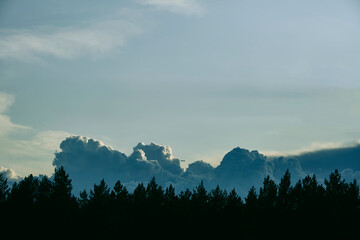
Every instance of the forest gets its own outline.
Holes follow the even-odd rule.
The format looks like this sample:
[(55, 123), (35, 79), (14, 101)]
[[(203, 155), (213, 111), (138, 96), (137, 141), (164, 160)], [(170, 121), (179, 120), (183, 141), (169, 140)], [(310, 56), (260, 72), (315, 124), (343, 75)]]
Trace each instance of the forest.
[(39, 178), (29, 175), (10, 186), (4, 174), (0, 174), (0, 209), (1, 213), (0, 228), (2, 232), (11, 231), (13, 236), (44, 236), (48, 234), (67, 237), (77, 235), (82, 237), (105, 236), (114, 236), (118, 239), (156, 238), (161, 239), (218, 237), (237, 239), (257, 239), (265, 237), (271, 237), (279, 239), (298, 237), (306, 238), (313, 237), (349, 237), (356, 233), (360, 222), (359, 195), (359, 186), (356, 181), (346, 182), (336, 169), (321, 185), (314, 175), (305, 177), (295, 183), (291, 183), (291, 173), (287, 170), (277, 185), (269, 176), (265, 178), (260, 189), (250, 188), (243, 200), (234, 189), (228, 192), (219, 187), (209, 190), (205, 188), (202, 181), (194, 188), (177, 193), (172, 185), (161, 187), (153, 177), (147, 184), (141, 183), (131, 192), (118, 180), (111, 189), (103, 179), (88, 191), (84, 190), (76, 198), (72, 191), (72, 183), (70, 177), (62, 167), (56, 169), (52, 178), (45, 177)]

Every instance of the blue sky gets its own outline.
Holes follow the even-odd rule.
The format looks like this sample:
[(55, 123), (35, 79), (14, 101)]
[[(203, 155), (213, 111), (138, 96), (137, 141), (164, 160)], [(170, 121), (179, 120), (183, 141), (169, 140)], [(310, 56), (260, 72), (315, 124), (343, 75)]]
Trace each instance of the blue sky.
[(336, 147), (357, 142), (359, 138), (360, 98), (360, 4), (354, 0), (285, 1), (245, 0), (218, 1), (214, 0), (179, 0), (77, 1), (4, 0), (0, 5), (0, 166), (11, 168), (22, 175), (44, 173), (49, 174), (53, 171), (52, 161), (54, 151), (59, 149), (59, 143), (69, 135), (80, 135), (98, 139), (128, 155), (138, 142), (170, 145), (175, 155), (189, 163), (200, 159), (217, 165), (225, 153), (237, 146), (258, 150), (264, 153), (290, 153), (321, 148)]

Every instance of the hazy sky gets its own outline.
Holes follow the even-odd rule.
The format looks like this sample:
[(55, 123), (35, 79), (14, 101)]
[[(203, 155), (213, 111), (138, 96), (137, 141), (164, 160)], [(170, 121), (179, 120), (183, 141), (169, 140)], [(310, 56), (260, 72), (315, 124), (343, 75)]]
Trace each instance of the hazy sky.
[(172, 146), (173, 154), (189, 163), (201, 159), (216, 165), (227, 151), (238, 146), (266, 153), (289, 152), (342, 145), (358, 141), (360, 133), (360, 3), (356, 0), (270, 0), (106, 0), (102, 1), (88, 0), (59, 1), (55, 0), (1, 0), (0, 8), (0, 166), (12, 168), (20, 174), (52, 173), (53, 152), (59, 148), (59, 143), (69, 135), (80, 135), (97, 139), (129, 155), (137, 142), (154, 143)]

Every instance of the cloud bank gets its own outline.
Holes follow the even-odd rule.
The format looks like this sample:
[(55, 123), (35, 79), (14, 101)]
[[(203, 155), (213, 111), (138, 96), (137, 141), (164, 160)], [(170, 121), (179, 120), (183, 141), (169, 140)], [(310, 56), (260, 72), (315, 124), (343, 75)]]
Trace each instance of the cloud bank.
[(360, 144), (350, 147), (317, 151), (291, 156), (269, 158), (255, 150), (251, 151), (238, 147), (225, 154), (219, 166), (215, 168), (205, 161), (197, 161), (190, 164), (186, 170), (180, 168), (180, 160), (172, 155), (172, 150), (170, 146), (164, 146), (153, 143), (148, 144), (140, 143), (133, 148), (133, 152), (128, 156), (107, 146), (99, 141), (85, 137), (73, 136), (65, 139), (60, 146), (61, 151), (56, 153), (53, 163), (55, 167), (64, 166), (72, 178), (75, 191), (90, 187), (104, 178), (110, 186), (119, 180), (130, 188), (134, 187), (139, 182), (147, 182), (151, 177), (155, 176), (158, 182), (163, 185), (173, 184), (179, 191), (188, 188), (192, 188), (202, 181), (209, 187), (214, 187), (218, 184), (223, 188), (230, 190), (235, 187), (240, 194), (245, 195), (251, 186), (260, 187), (263, 180), (267, 175), (278, 182), (288, 168), (291, 172), (293, 183), (309, 174), (315, 173), (320, 180), (326, 177), (337, 168), (349, 182), (354, 178), (360, 179)]

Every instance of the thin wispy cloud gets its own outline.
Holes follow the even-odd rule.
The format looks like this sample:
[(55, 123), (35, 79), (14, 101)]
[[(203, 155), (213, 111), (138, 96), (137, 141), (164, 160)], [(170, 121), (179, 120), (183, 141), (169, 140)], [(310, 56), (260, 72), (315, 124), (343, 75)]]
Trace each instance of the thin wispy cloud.
[(20, 129), (30, 129), (30, 127), (25, 126), (18, 124), (13, 123), (8, 115), (6, 115), (6, 112), (11, 105), (12, 105), (14, 101), (14, 97), (13, 95), (2, 92), (0, 92), (0, 137), (3, 136)]
[(88, 57), (97, 58), (113, 50), (124, 46), (127, 42), (129, 38), (142, 32), (141, 26), (133, 22), (120, 19), (113, 19), (83, 26), (59, 27), (42, 27), (27, 29), (16, 29), (2, 30), (0, 33), (0, 59), (11, 59), (29, 61), (40, 59), (48, 56), (65, 59), (72, 59), (80, 57)]
[(139, 3), (146, 6), (151, 6), (157, 8), (157, 9), (167, 11), (178, 14), (191, 15), (200, 15), (204, 13), (205, 12), (205, 8), (198, 1), (194, 0), (138, 0)]
[[(126, 45), (131, 37), (141, 34), (144, 30), (143, 22), (139, 21), (138, 16), (142, 17), (141, 11), (134, 9), (121, 9), (102, 20), (94, 22), (82, 23), (75, 23), (70, 26), (35, 26), (28, 28), (13, 28), (0, 30), (0, 59), (7, 60), (34, 61), (41, 60), (46, 57), (53, 57), (63, 59), (74, 59), (82, 57), (90, 57), (95, 59), (103, 56)], [(204, 8), (196, 0), (138, 0), (139, 6), (147, 6), (177, 14), (188, 15), (200, 15), (204, 12)]]

